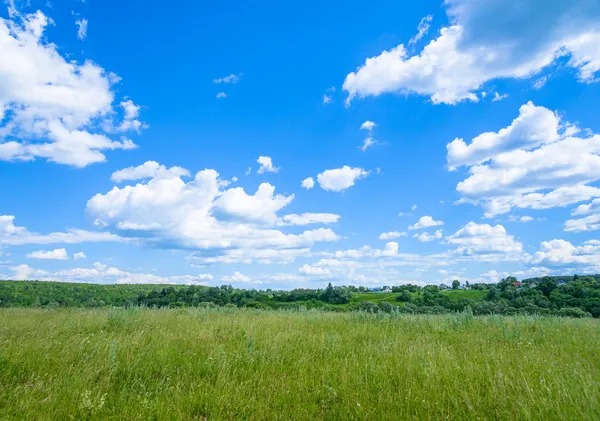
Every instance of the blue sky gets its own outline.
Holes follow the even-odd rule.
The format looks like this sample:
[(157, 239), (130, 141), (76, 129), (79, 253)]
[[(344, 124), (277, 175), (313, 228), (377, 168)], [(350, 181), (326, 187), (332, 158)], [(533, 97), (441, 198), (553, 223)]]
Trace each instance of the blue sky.
[(187, 283), (259, 288), (320, 287), (327, 283), (375, 286), (407, 283), (492, 282), (510, 274), (519, 277), (600, 271), (600, 127), (597, 117), (600, 94), (600, 5), (595, 1), (497, 1), (454, 0), (411, 3), (385, 2), (358, 3), (308, 2), (295, 6), (278, 3), (172, 4), (153, 2), (76, 1), (54, 2), (13, 0), (4, 3), (0, 13), (0, 192), (0, 274), (4, 278), (116, 283)]

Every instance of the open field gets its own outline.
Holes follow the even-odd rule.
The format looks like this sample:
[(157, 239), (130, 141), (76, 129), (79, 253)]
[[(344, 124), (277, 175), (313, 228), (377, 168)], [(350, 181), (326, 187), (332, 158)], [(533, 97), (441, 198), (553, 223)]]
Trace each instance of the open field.
[(527, 316), (505, 317), (474, 317), (467, 314), (424, 316), (352, 313), (267, 311), (229, 308), (203, 309), (34, 309), (16, 308), (0, 310), (0, 420), (126, 419), (131, 420), (206, 419), (210, 420), (269, 419), (332, 419), (507, 420), (600, 419), (600, 322), (596, 319), (543, 318)]

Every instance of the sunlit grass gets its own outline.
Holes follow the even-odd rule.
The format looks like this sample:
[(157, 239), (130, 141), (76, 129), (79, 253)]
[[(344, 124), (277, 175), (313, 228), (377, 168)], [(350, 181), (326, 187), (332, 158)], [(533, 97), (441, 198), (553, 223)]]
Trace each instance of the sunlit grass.
[(0, 309), (0, 420), (125, 419), (129, 420), (166, 419), (284, 419), (307, 420), (324, 419), (417, 420), (470, 419), (542, 420), (559, 419), (600, 420), (600, 321), (593, 319), (506, 317), (369, 315), (360, 313), (257, 311), (221, 308), (210, 309), (151, 310), (150, 309), (77, 310)]

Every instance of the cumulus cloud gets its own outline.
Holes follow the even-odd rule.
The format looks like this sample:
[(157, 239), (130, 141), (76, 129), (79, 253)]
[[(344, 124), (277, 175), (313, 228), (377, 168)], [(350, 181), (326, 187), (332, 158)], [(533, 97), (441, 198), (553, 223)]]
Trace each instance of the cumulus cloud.
[(440, 220), (441, 221), (436, 221), (433, 217), (429, 216), (422, 216), (416, 223), (409, 226), (408, 229), (411, 230), (415, 230), (427, 228), (444, 225), (444, 222)]
[(232, 275), (228, 276), (225, 276), (221, 277), (221, 281), (224, 282), (238, 284), (262, 284), (263, 282), (259, 280), (254, 280), (247, 276), (237, 271), (235, 271)]
[(449, 169), (454, 170), (459, 167), (465, 165), (469, 166), (484, 163), (501, 153), (523, 148), (532, 148), (542, 144), (556, 142), (559, 138), (560, 117), (546, 107), (535, 106), (531, 101), (520, 107), (519, 116), (507, 127), (495, 132), (489, 132), (483, 133), (473, 138), (468, 146), (463, 139), (458, 138), (447, 145), (447, 160)]
[(309, 177), (303, 180), (302, 179), (301, 186), (304, 188), (308, 190), (312, 189), (314, 187), (315, 183), (314, 179), (311, 177)]
[(262, 174), (266, 172), (278, 173), (279, 169), (278, 167), (274, 167), (271, 158), (267, 156), (260, 156), (257, 160), (260, 166), (258, 170), (257, 171), (258, 174)]
[(328, 269), (323, 267), (312, 266), (305, 264), (297, 270), (300, 275), (313, 277), (318, 278), (324, 278), (326, 279), (331, 278), (332, 275)]
[(117, 127), (117, 131), (125, 132), (126, 131), (133, 130), (139, 133), (140, 129), (149, 127), (145, 123), (141, 122), (138, 118), (141, 110), (141, 106), (137, 105), (130, 99), (126, 99), (119, 104), (123, 110), (124, 114), (124, 118), (121, 124)]
[(423, 242), (430, 242), (437, 239), (442, 239), (443, 235), (442, 233), (443, 231), (441, 229), (436, 231), (432, 234), (425, 232), (424, 232), (420, 234), (414, 234), (413, 237), (418, 239), (418, 241)]
[(3, 58), (0, 63), (0, 109), (4, 118), (0, 130), (0, 160), (11, 161), (29, 161), (39, 158), (62, 164), (80, 167), (107, 160), (103, 151), (121, 149), (131, 149), (137, 147), (129, 138), (114, 140), (108, 136), (113, 130), (118, 114), (113, 106), (115, 96), (114, 87), (119, 78), (91, 61), (80, 63), (64, 57), (58, 50), (55, 44), (45, 41), (45, 29), (52, 21), (41, 11), (27, 15), (13, 14), (10, 19), (0, 19), (0, 42)]
[(219, 92), (216, 94), (216, 98), (218, 99), (222, 99), (227, 98), (227, 94), (224, 92)]
[(565, 222), (564, 231), (579, 232), (594, 231), (600, 229), (600, 199), (595, 199), (587, 204), (580, 205), (570, 213), (574, 216), (583, 216), (581, 217), (568, 220)]
[(43, 250), (37, 251), (27, 254), (28, 258), (48, 260), (68, 260), (68, 254), (65, 248), (56, 249), (45, 251)]
[(380, 240), (388, 240), (401, 237), (403, 236), (407, 236), (407, 233), (405, 232), (391, 231), (392, 232), (388, 232), (380, 234), (379, 239)]
[(372, 131), (376, 124), (372, 121), (371, 121), (368, 120), (361, 124), (360, 129), (363, 130)]
[[(486, 83), (495, 79), (508, 78), (524, 79), (534, 76), (562, 56), (568, 56), (567, 65), (576, 70), (578, 79), (583, 82), (593, 82), (600, 67), (600, 52), (596, 47), (600, 38), (600, 7), (597, 2), (586, 0), (562, 1), (522, 0), (517, 8), (501, 0), (482, 1), (466, 0), (449, 0), (445, 3), (450, 24), (441, 28), (439, 36), (424, 47), (419, 54), (410, 55), (403, 43), (367, 60), (363, 65), (346, 76), (343, 86), (348, 95), (347, 103), (356, 97), (376, 96), (387, 93), (402, 93), (428, 96), (433, 103), (454, 104), (461, 101), (478, 101), (483, 88)], [(421, 38), (425, 25), (425, 21), (414, 39)]]
[(463, 166), (469, 167), (469, 176), (457, 184), (457, 190), (462, 197), (461, 202), (481, 204), (487, 218), (508, 212), (515, 208), (545, 209), (565, 206), (600, 196), (600, 189), (588, 184), (600, 179), (600, 136), (588, 133), (584, 136), (577, 136), (580, 131), (576, 126), (562, 120), (558, 114), (529, 102), (521, 107), (519, 116), (507, 127), (495, 132), (484, 133), (474, 138), (468, 146), (462, 139), (456, 139), (447, 145), (448, 153), (447, 157), (449, 169), (453, 170)]
[(124, 181), (132, 181), (150, 178), (165, 178), (185, 176), (190, 176), (190, 172), (185, 169), (177, 166), (169, 168), (154, 161), (148, 161), (140, 165), (133, 167), (133, 166), (123, 169), (114, 172), (111, 177), (111, 180), (116, 183), (120, 183)]
[(523, 246), (520, 242), (516, 241), (512, 235), (507, 234), (506, 229), (501, 225), (492, 226), (488, 224), (478, 224), (474, 222), (470, 222), (454, 234), (446, 237), (447, 243), (457, 246), (456, 252), (460, 254), (472, 255), (491, 254), (499, 253), (504, 254), (519, 254), (523, 252)]
[(122, 242), (124, 239), (114, 234), (106, 232), (96, 232), (76, 229), (72, 229), (66, 232), (55, 232), (47, 234), (40, 234), (28, 231), (26, 227), (16, 226), (14, 224), (15, 217), (11, 215), (0, 215), (0, 244), (7, 245), (19, 245), (36, 244), (40, 245), (47, 244), (71, 244), (89, 242)]
[[(112, 179), (136, 179), (150, 175), (150, 179), (136, 184), (113, 188), (105, 194), (100, 193), (88, 200), (87, 211), (96, 224), (126, 237), (132, 237), (161, 248), (180, 248), (198, 250), (199, 263), (214, 263), (227, 260), (263, 260), (276, 259), (286, 253), (278, 251), (286, 249), (302, 250), (301, 254), (306, 253), (305, 249), (319, 242), (337, 241), (338, 235), (329, 228), (320, 228), (292, 234), (285, 233), (276, 227), (314, 223), (331, 223), (339, 219), (338, 215), (314, 213), (294, 214), (281, 217), (277, 213), (292, 202), (295, 196), (275, 194), (275, 187), (263, 182), (253, 194), (249, 194), (241, 187), (227, 188), (215, 170), (207, 169), (197, 172), (189, 182), (182, 179), (188, 175), (187, 171), (177, 167), (168, 168), (147, 164), (116, 172), (119, 176)], [(296, 256), (295, 252), (288, 252), (287, 257)], [(276, 250), (271, 253), (264, 250)]]
[(596, 240), (590, 240), (585, 242), (580, 246), (575, 246), (568, 241), (560, 239), (555, 239), (550, 241), (545, 241), (540, 244), (540, 250), (534, 254), (531, 260), (532, 264), (543, 264), (552, 266), (559, 265), (574, 265), (586, 267), (593, 271), (598, 271), (600, 268), (600, 241)]
[(25, 264), (11, 267), (14, 274), (10, 279), (21, 280), (33, 280), (69, 282), (110, 283), (123, 284), (176, 284), (199, 285), (207, 285), (213, 278), (212, 274), (207, 274), (172, 276), (165, 277), (144, 273), (136, 273), (125, 271), (96, 262), (91, 268), (76, 268), (68, 269), (52, 272), (32, 268)]
[(363, 152), (367, 150), (368, 148), (378, 144), (380, 143), (372, 136), (372, 132), (376, 124), (372, 121), (366, 120), (360, 127), (361, 130), (366, 130), (368, 133), (367, 137), (363, 140), (363, 144), (360, 148)]
[(333, 191), (337, 192), (342, 191), (354, 185), (357, 180), (368, 176), (369, 172), (359, 168), (352, 168), (346, 165), (341, 168), (327, 170), (317, 175), (317, 180), (322, 189), (329, 191)]
[(77, 252), (73, 254), (73, 259), (75, 260), (86, 259), (87, 257), (85, 253), (83, 252)]

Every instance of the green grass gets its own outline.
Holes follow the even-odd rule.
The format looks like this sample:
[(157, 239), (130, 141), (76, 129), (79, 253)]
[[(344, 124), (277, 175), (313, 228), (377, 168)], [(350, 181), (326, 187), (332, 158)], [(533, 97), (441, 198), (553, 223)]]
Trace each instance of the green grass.
[(178, 309), (50, 310), (17, 308), (0, 310), (0, 420), (67, 420), (71, 419), (156, 420), (202, 419), (215, 420), (321, 420), (407, 420), (589, 420), (600, 419), (600, 320), (578, 319), (522, 317), (473, 317), (465, 314), (438, 316), (371, 315), (356, 313), (261, 311), (230, 309)]

